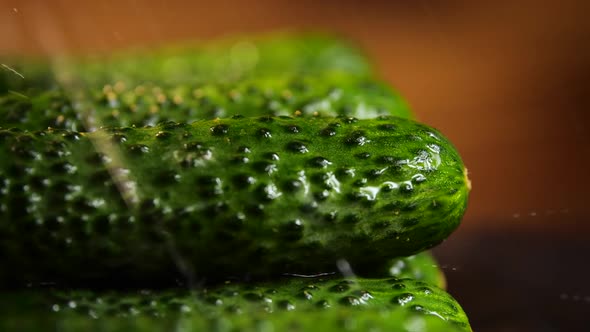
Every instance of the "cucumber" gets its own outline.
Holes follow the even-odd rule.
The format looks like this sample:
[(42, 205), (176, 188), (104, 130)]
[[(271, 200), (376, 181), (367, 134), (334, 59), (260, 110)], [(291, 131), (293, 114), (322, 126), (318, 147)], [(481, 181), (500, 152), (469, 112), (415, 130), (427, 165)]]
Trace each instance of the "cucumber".
[(16, 129), (0, 131), (0, 236), (1, 266), (12, 266), (0, 272), (2, 279), (13, 285), (24, 282), (55, 282), (62, 285), (162, 285), (177, 280), (208, 281), (231, 277), (274, 277), (284, 274), (314, 274), (335, 271), (336, 261), (347, 260), (358, 275), (370, 275), (372, 271), (382, 271), (390, 258), (412, 255), (441, 243), (459, 224), (467, 203), (469, 185), (460, 156), (449, 141), (436, 130), (410, 120), (393, 117), (365, 120), (346, 118), (237, 117), (229, 119), (196, 122), (192, 124), (164, 123), (152, 128), (109, 128), (90, 133), (80, 133), (57, 130), (22, 132)]
[(388, 275), (402, 279), (409, 278), (425, 282), (443, 289), (446, 289), (446, 279), (444, 273), (430, 252), (422, 252), (415, 255), (407, 257), (398, 258), (391, 261), (388, 266), (389, 268), (388, 273), (382, 275)]
[(350, 75), (369, 77), (372, 73), (372, 69), (363, 54), (346, 42), (336, 38), (316, 36), (296, 36), (282, 35), (256, 38), (235, 39), (198, 45), (149, 50), (128, 51), (108, 56), (71, 59), (26, 59), (11, 57), (0, 58), (5, 66), (0, 67), (0, 93), (11, 91), (27, 95), (33, 90), (39, 91), (61, 87), (64, 82), (76, 79), (75, 88), (79, 88), (83, 85), (91, 89), (99, 89), (108, 84), (114, 85), (118, 83), (133, 86), (153, 82), (169, 86), (184, 85), (197, 85), (216, 82), (235, 82), (246, 78), (281, 75), (287, 72), (296, 75), (313, 75), (330, 72), (344, 72)]
[[(281, 115), (292, 115), (297, 112), (303, 115), (333, 117), (341, 115), (362, 118), (371, 118), (383, 115), (410, 117), (410, 113), (404, 101), (386, 85), (372, 79), (339, 73), (314, 76), (296, 76), (287, 74), (264, 78), (247, 79), (233, 83), (214, 83), (195, 86), (191, 85), (179, 85), (168, 88), (150, 84), (126, 87), (120, 84), (115, 86), (108, 85), (85, 96), (82, 104), (77, 104), (70, 97), (69, 91), (56, 90), (33, 94), (28, 97), (12, 94), (0, 95), (0, 126), (19, 128), (25, 130), (38, 130), (50, 127), (75, 131), (92, 130), (102, 126), (139, 126), (152, 125), (164, 121), (192, 122), (201, 119), (227, 118), (239, 114), (244, 116)], [(84, 105), (91, 105), (90, 110)]]
[(247, 284), (228, 283), (218, 287), (195, 290), (142, 291), (133, 293), (85, 291), (22, 291), (4, 295), (5, 299), (10, 299), (10, 306), (0, 307), (1, 326), (10, 331), (25, 327), (31, 330), (41, 327), (53, 326), (60, 331), (130, 331), (284, 331), (420, 331), (471, 331), (467, 317), (461, 307), (451, 296), (435, 286), (409, 279), (371, 279), (316, 278), (279, 280), (271, 283)]

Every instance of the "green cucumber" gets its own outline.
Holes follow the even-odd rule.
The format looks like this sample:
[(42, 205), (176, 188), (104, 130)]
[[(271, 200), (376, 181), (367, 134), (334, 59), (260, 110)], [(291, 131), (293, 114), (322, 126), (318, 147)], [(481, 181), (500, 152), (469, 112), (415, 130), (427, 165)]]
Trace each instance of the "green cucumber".
[(40, 289), (3, 295), (10, 305), (0, 306), (1, 328), (9, 331), (25, 327), (31, 330), (41, 327), (54, 327), (59, 331), (170, 331), (318, 331), (429, 331), (471, 331), (467, 317), (459, 304), (448, 294), (441, 289), (423, 282), (407, 279), (300, 278), (279, 280), (271, 283), (253, 284), (239, 284), (229, 283), (213, 288), (194, 290), (143, 291), (132, 293), (84, 291), (49, 291)]
[(0, 236), (1, 266), (12, 266), (0, 272), (2, 279), (13, 283), (50, 281), (65, 285), (90, 285), (97, 281), (135, 285), (160, 283), (186, 277), (190, 280), (215, 280), (228, 277), (271, 277), (283, 274), (312, 274), (336, 271), (336, 261), (346, 260), (359, 275), (370, 275), (372, 271), (383, 271), (390, 258), (412, 255), (434, 246), (444, 240), (459, 224), (466, 207), (469, 185), (460, 156), (449, 141), (432, 128), (409, 120), (393, 117), (365, 120), (346, 118), (238, 117), (231, 119), (196, 122), (192, 124), (164, 123), (152, 128), (113, 128), (86, 133), (53, 130), (30, 132), (0, 129)]
[(234, 82), (247, 78), (280, 75), (287, 73), (295, 75), (313, 75), (330, 72), (344, 72), (351, 75), (369, 77), (372, 73), (372, 69), (363, 54), (346, 42), (335, 38), (316, 36), (298, 36), (281, 35), (258, 38), (235, 39), (192, 46), (173, 47), (155, 50), (147, 49), (123, 52), (109, 56), (68, 59), (61, 57), (50, 59), (34, 59), (22, 60), (22, 56), (0, 58), (3, 65), (0, 69), (0, 93), (9, 91), (29, 95), (31, 90), (42, 90), (58, 88), (74, 79), (76, 89), (84, 85), (92, 89), (98, 89), (107, 84), (113, 85), (120, 83), (131, 86), (154, 82), (160, 85), (174, 86), (182, 84), (195, 85), (217, 82)]
[(395, 259), (389, 263), (388, 268), (389, 266), (388, 275), (399, 278), (409, 278), (428, 283), (444, 289), (446, 288), (446, 279), (444, 273), (430, 252), (422, 252), (415, 255)]
[(24, 96), (12, 94), (0, 95), (0, 126), (32, 130), (51, 128), (83, 131), (104, 126), (143, 126), (165, 121), (191, 122), (202, 119), (227, 118), (237, 114), (245, 116), (280, 115), (293, 115), (297, 112), (303, 115), (333, 117), (342, 115), (360, 118), (371, 118), (383, 115), (410, 117), (410, 113), (403, 100), (386, 85), (371, 79), (340, 73), (312, 76), (295, 76), (287, 74), (263, 78), (249, 79), (234, 83), (216, 83), (200, 85), (180, 85), (167, 88), (152, 84), (145, 84), (137, 86), (108, 85), (86, 95), (81, 105), (74, 102), (66, 91), (58, 90)]

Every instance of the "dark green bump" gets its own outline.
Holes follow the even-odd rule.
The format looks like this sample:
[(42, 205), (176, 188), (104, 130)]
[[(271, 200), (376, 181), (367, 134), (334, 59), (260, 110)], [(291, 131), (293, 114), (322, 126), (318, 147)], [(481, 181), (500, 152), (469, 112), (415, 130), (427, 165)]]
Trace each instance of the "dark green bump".
[(264, 158), (273, 161), (278, 161), (280, 158), (278, 154), (279, 153), (273, 152), (269, 152), (264, 154)]
[(417, 175), (413, 175), (411, 181), (416, 184), (422, 183), (423, 182), (427, 180), (427, 178), (422, 174), (415, 174)]
[(274, 118), (275, 117), (269, 116), (261, 116), (263, 117), (259, 117), (258, 120), (260, 122), (267, 123), (271, 123), (275, 121)]
[(257, 130), (257, 136), (261, 138), (271, 138), (272, 136), (271, 131), (269, 129), (265, 128), (261, 128)]
[(79, 133), (73, 132), (69, 132), (62, 134), (62, 137), (67, 140), (72, 141), (76, 141), (80, 139), (80, 137)]
[(251, 149), (247, 146), (241, 146), (239, 147), (238, 147), (237, 151), (240, 153), (244, 153), (246, 154), (251, 153)]
[(320, 131), (320, 135), (324, 137), (332, 137), (336, 135), (337, 133), (335, 128), (331, 126), (328, 126)]
[(303, 290), (297, 294), (297, 298), (305, 300), (311, 300), (313, 298), (313, 294), (308, 290)]
[(358, 122), (358, 119), (354, 117), (347, 117), (343, 119), (343, 123), (348, 124), (353, 124)]
[(247, 215), (254, 217), (261, 217), (264, 215), (265, 205), (263, 204), (247, 204), (244, 210), (246, 211)]
[(244, 156), (235, 156), (229, 161), (233, 164), (239, 165), (240, 164), (246, 164), (250, 161), (248, 157)]
[(313, 284), (308, 284), (301, 288), (301, 290), (315, 291), (320, 290), (320, 287), (317, 286)]
[(300, 204), (299, 210), (304, 213), (308, 214), (315, 213), (318, 208), (319, 204), (315, 201), (313, 201), (309, 203), (305, 203), (301, 205)]
[(291, 141), (293, 142), (289, 142), (286, 147), (289, 151), (297, 153), (301, 153), (301, 154), (309, 152), (308, 148), (307, 147), (304, 143), (297, 141)]
[(123, 143), (127, 141), (127, 136), (124, 135), (120, 133), (116, 133), (111, 136), (111, 141), (113, 141), (115, 143)]
[(96, 152), (90, 152), (90, 153), (85, 159), (85, 161), (89, 164), (94, 166), (98, 166), (102, 165), (105, 161), (107, 157), (104, 154)]
[[(362, 179), (358, 179), (353, 182), (353, 186), (356, 187), (362, 187), (366, 185), (368, 181), (367, 178), (360, 178)], [(357, 197), (355, 196), (359, 193), (357, 192), (349, 194), (354, 195), (355, 200)]]
[(204, 146), (202, 142), (194, 141), (196, 142), (192, 142), (186, 143), (184, 144), (184, 148), (186, 151), (193, 152), (200, 152), (204, 147)]
[(348, 284), (340, 283), (329, 288), (330, 293), (331, 292), (338, 293), (342, 293), (347, 291), (350, 290), (350, 286)]
[(295, 308), (296, 308), (294, 304), (287, 300), (282, 300), (277, 303), (277, 304), (279, 308), (283, 310), (290, 311), (295, 310)]
[(404, 227), (411, 227), (415, 226), (419, 223), (419, 219), (417, 218), (408, 218), (402, 220), (401, 225)]
[(280, 236), (284, 239), (288, 241), (297, 241), (303, 237), (304, 228), (304, 224), (299, 218), (294, 220), (290, 220), (281, 226), (280, 231)]
[(323, 157), (319, 156), (317, 157), (311, 158), (309, 161), (309, 165), (313, 167), (320, 168), (325, 168), (331, 164), (332, 164), (329, 160)]
[(415, 211), (418, 207), (419, 206), (418, 202), (414, 201), (412, 201), (405, 203), (406, 204), (400, 203), (400, 205), (401, 211), (408, 212), (410, 212)]
[(314, 199), (316, 199), (319, 203), (328, 199), (330, 195), (330, 192), (327, 190), (321, 190), (323, 191), (314, 192), (313, 195)]
[(362, 153), (355, 154), (355, 157), (359, 159), (369, 159), (371, 156), (372, 155), (368, 152), (360, 152)]
[(353, 147), (358, 146), (362, 146), (369, 142), (368, 138), (366, 137), (364, 132), (362, 131), (354, 131), (345, 138), (344, 143), (349, 146)]
[(68, 162), (62, 161), (52, 164), (50, 167), (51, 172), (58, 174), (72, 174), (76, 172), (77, 168), (77, 167)]
[(244, 299), (251, 302), (263, 302), (265, 299), (266, 298), (262, 295), (257, 293), (245, 293), (243, 296)]
[(354, 296), (345, 296), (339, 300), (339, 303), (346, 306), (354, 306), (361, 305), (363, 302), (358, 298)]
[(303, 184), (300, 180), (294, 179), (296, 180), (286, 180), (282, 182), (281, 189), (285, 191), (286, 192), (293, 193), (303, 188)]
[(211, 134), (215, 136), (223, 136), (227, 134), (229, 130), (229, 126), (225, 124), (217, 124), (219, 125), (212, 126), (210, 129)]
[(407, 286), (405, 284), (398, 281), (398, 282), (395, 283), (391, 285), (392, 289), (401, 290), (406, 289)]
[(326, 300), (321, 300), (317, 302), (316, 302), (315, 306), (318, 308), (323, 309), (327, 309), (331, 307), (330, 303)]
[(286, 132), (296, 134), (301, 132), (301, 128), (299, 126), (295, 125), (289, 125), (285, 127), (286, 131)]
[(161, 140), (169, 138), (172, 135), (168, 132), (162, 131), (158, 131), (160, 132), (156, 133), (155, 137)]
[(369, 292), (365, 290), (357, 290), (352, 292), (353, 295), (358, 298), (362, 301), (364, 302), (368, 301), (373, 297), (370, 292)]
[(135, 144), (128, 146), (128, 148), (127, 148), (131, 155), (138, 156), (146, 154), (150, 151), (150, 149), (147, 145), (139, 144)]
[(405, 182), (400, 184), (399, 189), (401, 193), (405, 193), (408, 194), (413, 192), (414, 190), (414, 188), (411, 182)]
[(422, 286), (415, 289), (414, 291), (419, 292), (425, 295), (429, 295), (433, 293), (433, 289), (430, 287), (426, 286)]
[(323, 220), (329, 222), (333, 222), (337, 220), (338, 212), (336, 211), (332, 211), (323, 215)]
[(160, 185), (164, 186), (168, 186), (172, 184), (180, 182), (181, 178), (181, 175), (176, 172), (172, 170), (164, 170), (156, 172), (154, 179), (154, 183)]
[(378, 129), (385, 131), (394, 131), (398, 128), (393, 124), (382, 124), (378, 126)]
[(233, 304), (235, 305), (231, 305), (227, 307), (226, 308), (226, 312), (232, 314), (242, 314), (242, 308), (241, 310), (240, 306)]
[(342, 218), (342, 222), (345, 224), (355, 224), (359, 222), (360, 221), (360, 217), (355, 214), (348, 214)]

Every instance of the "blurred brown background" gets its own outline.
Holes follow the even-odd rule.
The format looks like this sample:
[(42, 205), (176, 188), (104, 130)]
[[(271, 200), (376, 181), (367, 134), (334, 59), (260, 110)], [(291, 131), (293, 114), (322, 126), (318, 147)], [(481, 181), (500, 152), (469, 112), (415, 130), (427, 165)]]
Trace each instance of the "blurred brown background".
[(467, 165), (474, 185), (469, 210), (459, 231), (436, 251), (449, 276), (451, 291), (464, 305), (477, 331), (570, 331), (590, 324), (586, 314), (590, 312), (590, 268), (585, 266), (589, 258), (590, 214), (588, 210), (590, 174), (590, 0), (544, 1), (469, 1), (465, 0), (369, 1), (336, 0), (266, 1), (180, 1), (66, 1), (21, 1), (1, 0), (0, 5), (0, 53), (58, 54), (65, 52), (85, 53), (104, 52), (141, 45), (157, 45), (273, 31), (317, 31), (334, 33), (351, 39), (363, 47), (374, 61), (382, 76), (398, 89), (409, 102), (420, 120), (438, 128), (455, 142)]

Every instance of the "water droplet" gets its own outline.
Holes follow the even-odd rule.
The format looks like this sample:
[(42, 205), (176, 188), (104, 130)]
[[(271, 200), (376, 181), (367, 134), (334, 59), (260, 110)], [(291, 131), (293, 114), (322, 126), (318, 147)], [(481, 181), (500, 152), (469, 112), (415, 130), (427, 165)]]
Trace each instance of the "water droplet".
[(354, 296), (346, 296), (342, 298), (339, 301), (340, 304), (348, 306), (354, 306), (361, 305), (362, 303), (362, 301), (356, 297)]
[(408, 293), (404, 293), (395, 297), (392, 299), (392, 303), (401, 305), (403, 306), (412, 301), (414, 298), (413, 294)]

